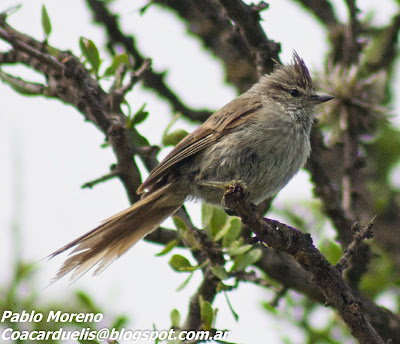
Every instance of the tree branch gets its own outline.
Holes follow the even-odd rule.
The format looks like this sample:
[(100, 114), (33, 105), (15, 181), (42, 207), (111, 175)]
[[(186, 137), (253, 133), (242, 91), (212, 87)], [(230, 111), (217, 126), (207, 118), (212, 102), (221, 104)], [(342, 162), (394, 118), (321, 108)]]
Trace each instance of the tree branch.
[(269, 39), (266, 35), (260, 24), (259, 8), (257, 6), (245, 4), (242, 0), (219, 0), (219, 2), (226, 11), (228, 15), (240, 28), (247, 41), (254, 51), (256, 55), (256, 64), (259, 69), (259, 74), (262, 75), (272, 71), (275, 65), (275, 61), (279, 61), (279, 53), (281, 49), (279, 44)]
[(362, 243), (365, 239), (369, 239), (373, 237), (373, 224), (375, 216), (366, 227), (360, 228), (360, 224), (356, 223), (352, 228), (355, 233), (353, 240), (344, 253), (338, 262), (335, 266), (336, 269), (341, 272), (346, 269), (349, 265), (352, 258), (357, 251), (360, 247)]
[(226, 80), (235, 86), (239, 93), (247, 91), (258, 79), (255, 61), (253, 52), (247, 41), (241, 32), (223, 12), (223, 8), (214, 0), (203, 0), (200, 2), (197, 0), (152, 0), (151, 5), (153, 3), (173, 11), (186, 25), (188, 32), (192, 35), (196, 36), (201, 42), (204, 48), (212, 52), (215, 56), (221, 60), (225, 68)]
[(322, 24), (329, 28), (332, 28), (339, 24), (339, 21), (336, 16), (332, 4), (327, 0), (293, 0), (300, 4), (314, 15), (319, 21)]
[(226, 191), (224, 198), (225, 205), (230, 209), (234, 210), (239, 217), (250, 227), (260, 241), (268, 246), (285, 252), (293, 256), (296, 260), (312, 277), (313, 282), (320, 288), (325, 297), (328, 304), (334, 307), (349, 329), (354, 337), (358, 339), (360, 343), (385, 343), (382, 339), (366, 319), (364, 315), (362, 305), (354, 296), (352, 291), (344, 281), (338, 270), (332, 267), (329, 263), (315, 247), (309, 234), (303, 234), (298, 230), (273, 220), (265, 219), (255, 211), (255, 206), (245, 200), (246, 195), (241, 185), (237, 184)]
[[(119, 27), (118, 17), (107, 8), (106, 2), (97, 0), (86, 0), (87, 5), (91, 10), (93, 14), (95, 22), (101, 24), (105, 29), (108, 36), (109, 44), (107, 45), (111, 48), (111, 52), (113, 52), (114, 47), (119, 44), (123, 46), (126, 52), (133, 56), (134, 63), (133, 68), (137, 69), (143, 64), (146, 59), (141, 53), (136, 46), (135, 40), (133, 36), (124, 34)], [(142, 77), (142, 81), (144, 86), (153, 90), (170, 104), (174, 112), (180, 112), (186, 117), (194, 121), (204, 121), (211, 115), (211, 111), (207, 110), (195, 110), (185, 105), (166, 83), (164, 80), (164, 74), (155, 72), (151, 68), (144, 71)]]

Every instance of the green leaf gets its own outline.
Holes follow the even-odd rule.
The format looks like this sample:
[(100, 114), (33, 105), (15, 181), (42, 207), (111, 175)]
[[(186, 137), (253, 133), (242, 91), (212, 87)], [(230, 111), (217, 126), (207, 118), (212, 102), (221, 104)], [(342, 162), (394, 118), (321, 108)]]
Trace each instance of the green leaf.
[(2, 14), (0, 15), (4, 16), (4, 18), (8, 17), (14, 13), (21, 9), (22, 5), (23, 4), (19, 4), (8, 8), (0, 13)]
[(135, 146), (149, 146), (150, 144), (148, 140), (143, 136), (135, 129), (129, 131), (131, 138), (132, 141)]
[(271, 313), (272, 313), (276, 315), (279, 313), (276, 307), (274, 307), (268, 302), (263, 302), (262, 304), (265, 309), (266, 310)]
[(94, 313), (100, 312), (99, 311), (99, 310), (97, 306), (96, 306), (94, 302), (88, 294), (82, 291), (77, 291), (76, 294), (76, 296), (80, 303), (86, 308)]
[(214, 207), (213, 215), (210, 222), (210, 227), (212, 236), (215, 237), (218, 232), (222, 229), (228, 220), (228, 216), (223, 209), (218, 207)]
[(247, 266), (256, 263), (262, 256), (262, 250), (259, 248), (257, 248), (252, 250), (246, 254)]
[(192, 266), (188, 259), (180, 255), (176, 255), (178, 254), (172, 256), (169, 262), (170, 265), (175, 271), (180, 272), (190, 272), (195, 270), (199, 267), (193, 266)]
[(178, 129), (172, 132), (173, 133), (164, 134), (162, 138), (162, 144), (165, 146), (174, 146), (179, 143), (182, 139), (188, 135), (188, 131), (182, 129)]
[(99, 52), (94, 42), (93, 41), (83, 37), (80, 37), (79, 43), (81, 51), (83, 55), (87, 60), (93, 69), (94, 72), (97, 76), (101, 62)]
[(113, 328), (117, 330), (121, 330), (128, 322), (128, 317), (121, 315), (122, 316), (118, 316), (114, 322), (112, 324), (110, 328)]
[(140, 109), (130, 118), (128, 118), (127, 123), (127, 127), (128, 129), (132, 129), (135, 126), (145, 121), (149, 114), (149, 112), (144, 110), (147, 103), (144, 103)]
[(170, 316), (171, 320), (172, 327), (178, 328), (180, 327), (180, 323), (181, 319), (179, 311), (177, 309), (173, 309), (171, 312)]
[(200, 307), (201, 319), (204, 331), (205, 330), (210, 330), (212, 327), (213, 320), (214, 316), (214, 313), (210, 302), (206, 301), (204, 301), (202, 297), (201, 295), (199, 299)]
[(213, 216), (214, 206), (211, 205), (207, 203), (202, 203), (201, 212), (202, 227), (206, 227), (210, 224), (212, 216)]
[(210, 266), (211, 272), (217, 277), (221, 280), (224, 280), (229, 278), (229, 277), (223, 266)]
[(128, 55), (125, 53), (124, 53), (114, 56), (113, 60), (110, 66), (105, 70), (104, 75), (105, 76), (113, 76), (121, 65), (124, 64), (127, 66), (130, 66), (130, 63)]
[(248, 244), (239, 246), (239, 242), (236, 243), (231, 247), (227, 249), (228, 254), (233, 255), (239, 255), (244, 253), (250, 250), (253, 246), (253, 245)]
[(253, 264), (258, 261), (261, 257), (262, 253), (261, 249), (257, 248), (246, 253), (242, 256), (237, 257), (237, 260), (235, 260), (235, 263), (233, 267), (232, 266), (232, 271), (239, 271), (244, 270), (249, 266)]
[(202, 209), (202, 222), (203, 226), (215, 240), (217, 235), (224, 227), (228, 220), (228, 215), (220, 208), (207, 204), (203, 204)]
[(241, 227), (241, 221), (237, 218), (236, 217), (232, 217), (229, 221), (228, 220), (219, 232), (218, 232), (214, 238), (215, 241), (219, 241), (222, 238), (224, 238), (229, 235), (229, 238), (225, 240), (225, 245), (223, 245), (223, 247), (227, 247), (228, 246), (237, 238), (240, 233)]
[(217, 232), (214, 238), (215, 241), (218, 241), (225, 236), (228, 232), (231, 226), (231, 225), (230, 221), (227, 221), (223, 227)]
[(176, 215), (172, 217), (173, 222), (176, 228), (179, 232), (183, 232), (186, 231), (187, 227), (185, 223), (181, 217), (180, 219), (180, 217)]
[(228, 232), (223, 236), (222, 245), (223, 249), (228, 247), (237, 239), (241, 232), (241, 222), (239, 218), (235, 217), (234, 217), (230, 220), (230, 224)]
[(182, 290), (187, 286), (191, 279), (194, 274), (194, 272), (191, 272), (189, 275), (182, 284), (178, 287), (176, 291), (178, 291), (178, 292)]
[(370, 266), (367, 273), (362, 278), (360, 287), (363, 292), (372, 299), (376, 297), (377, 295), (382, 294), (384, 290), (389, 290), (389, 288), (392, 288), (394, 282), (398, 285), (399, 283), (397, 275), (393, 272), (398, 268), (396, 268), (392, 257), (381, 250), (377, 255), (374, 260), (374, 264)]
[(200, 245), (197, 238), (196, 239), (195, 233), (191, 230), (187, 230), (183, 233), (183, 237), (188, 243), (192, 249), (200, 249)]
[(224, 291), (224, 294), (230, 310), (231, 310), (233, 316), (236, 322), (239, 320), (239, 316), (234, 310), (231, 304), (226, 291)]
[[(155, 331), (156, 333), (157, 329), (155, 323), (153, 323), (153, 331)], [(160, 341), (157, 337), (155, 340), (155, 344), (159, 344)]]
[(170, 251), (178, 245), (179, 241), (176, 239), (169, 241), (165, 246), (162, 251), (156, 254), (156, 256), (163, 256), (170, 252)]
[(42, 9), (41, 18), (42, 26), (45, 36), (46, 40), (48, 38), (51, 33), (52, 29), (52, 28), (49, 16), (47, 11), (45, 5), (42, 5)]
[(324, 240), (319, 246), (320, 251), (331, 264), (335, 264), (338, 262), (342, 255), (342, 249), (340, 245), (335, 242), (331, 240)]

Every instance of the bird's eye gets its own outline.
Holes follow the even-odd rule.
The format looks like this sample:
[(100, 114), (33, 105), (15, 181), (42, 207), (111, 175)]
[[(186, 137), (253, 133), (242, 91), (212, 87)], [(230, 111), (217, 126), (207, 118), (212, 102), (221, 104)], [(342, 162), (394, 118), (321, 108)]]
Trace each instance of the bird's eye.
[(289, 93), (292, 97), (297, 97), (301, 94), (300, 93), (298, 89), (291, 89), (290, 88)]

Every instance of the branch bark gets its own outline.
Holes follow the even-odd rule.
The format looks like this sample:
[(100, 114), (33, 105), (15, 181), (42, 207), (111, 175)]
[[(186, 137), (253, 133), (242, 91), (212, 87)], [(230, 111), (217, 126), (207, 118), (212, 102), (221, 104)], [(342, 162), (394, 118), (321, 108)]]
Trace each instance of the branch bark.
[(316, 249), (309, 234), (303, 234), (298, 230), (274, 220), (265, 219), (255, 211), (256, 207), (245, 200), (246, 196), (242, 186), (239, 183), (227, 190), (224, 196), (225, 207), (233, 210), (252, 230), (260, 241), (270, 247), (290, 254), (311, 276), (313, 281), (320, 289), (326, 299), (326, 303), (334, 307), (349, 329), (354, 337), (361, 343), (385, 343), (368, 321), (364, 315), (363, 306), (355, 297), (350, 287), (346, 284), (338, 270), (331, 266), (321, 253)]

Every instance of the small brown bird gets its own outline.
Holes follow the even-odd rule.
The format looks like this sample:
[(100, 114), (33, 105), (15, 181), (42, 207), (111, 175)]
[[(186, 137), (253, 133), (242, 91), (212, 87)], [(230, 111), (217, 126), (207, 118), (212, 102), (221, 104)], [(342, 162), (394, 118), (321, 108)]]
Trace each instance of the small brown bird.
[(198, 198), (213, 204), (220, 204), (223, 196), (223, 190), (220, 186), (235, 180), (241, 180), (247, 187), (250, 200), (257, 204), (280, 191), (304, 164), (310, 153), (310, 133), (314, 118), (314, 106), (334, 98), (326, 95), (316, 95), (309, 72), (303, 60), (294, 52), (292, 64), (283, 66), (278, 64), (272, 73), (264, 76), (249, 90), (216, 112), (196, 130), (182, 140), (150, 174), (146, 181), (139, 187), (138, 192), (144, 194), (140, 200), (127, 209), (105, 220), (101, 225), (54, 252), (51, 258), (69, 249), (74, 248), (54, 279), (56, 280), (73, 270), (72, 281), (97, 264), (94, 274), (98, 274), (135, 244), (139, 240), (159, 226), (161, 222), (178, 210), (187, 198)]

